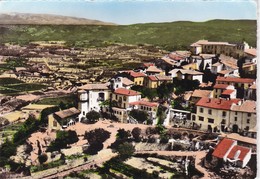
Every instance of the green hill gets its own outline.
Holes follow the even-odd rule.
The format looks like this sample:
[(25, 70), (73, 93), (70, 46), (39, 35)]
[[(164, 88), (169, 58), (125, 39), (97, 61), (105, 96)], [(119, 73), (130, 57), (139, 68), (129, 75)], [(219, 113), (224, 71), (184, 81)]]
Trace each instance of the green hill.
[(169, 50), (180, 49), (185, 49), (192, 43), (200, 39), (207, 39), (211, 41), (218, 41), (239, 42), (246, 41), (252, 46), (256, 47), (256, 20), (211, 20), (213, 21), (201, 22), (195, 22), (183, 21), (167, 23), (149, 23), (145, 24), (101, 26), (99, 25), (1, 25), (0, 41), (5, 42), (14, 42), (20, 44), (26, 44), (31, 41), (50, 40), (66, 40), (69, 45), (89, 47), (92, 46), (100, 46), (115, 43), (140, 44), (150, 44), (162, 47)]

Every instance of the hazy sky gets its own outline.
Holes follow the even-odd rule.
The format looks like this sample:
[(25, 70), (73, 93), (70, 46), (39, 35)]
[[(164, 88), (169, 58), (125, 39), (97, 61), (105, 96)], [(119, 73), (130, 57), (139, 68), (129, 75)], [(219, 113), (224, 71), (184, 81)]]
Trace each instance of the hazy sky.
[(184, 20), (195, 21), (204, 21), (214, 19), (257, 19), (257, 3), (253, 0), (211, 0), (207, 1), (197, 0), (174, 0), (170, 1), (148, 0), (144, 1), (138, 0), (133, 1), (119, 0), (102, 1), (100, 0), (93, 1), (89, 0), (18, 0), (0, 0), (0, 13), (20, 12), (25, 13), (36, 13), (53, 14), (70, 16), (81, 17), (109, 22), (113, 22), (119, 24), (127, 24), (153, 22), (168, 22)]

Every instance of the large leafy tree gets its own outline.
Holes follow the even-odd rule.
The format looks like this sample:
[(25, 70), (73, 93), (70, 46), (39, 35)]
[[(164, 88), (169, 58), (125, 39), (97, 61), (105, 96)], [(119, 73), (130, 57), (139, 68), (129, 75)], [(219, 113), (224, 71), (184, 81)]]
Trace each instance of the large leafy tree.
[(94, 143), (102, 143), (107, 140), (110, 136), (110, 132), (107, 131), (101, 128), (97, 128), (99, 129), (92, 130), (88, 132), (85, 132), (84, 138), (87, 139), (90, 145)]
[(98, 151), (102, 150), (103, 146), (103, 142), (107, 140), (110, 136), (110, 132), (107, 131), (101, 128), (100, 128), (87, 132), (85, 132), (85, 134), (84, 138), (87, 139), (90, 145), (86, 151), (85, 152), (92, 155), (95, 154), (97, 154)]
[(134, 141), (139, 141), (140, 139), (141, 132), (141, 128), (137, 127), (133, 128), (132, 133), (131, 131), (133, 138), (136, 140)]
[(117, 136), (116, 134), (117, 138), (118, 139), (127, 140), (130, 136), (130, 134), (131, 136), (130, 131), (126, 131), (125, 129), (119, 129), (117, 132)]
[(87, 122), (90, 123), (94, 123), (100, 118), (100, 114), (97, 112), (93, 110), (91, 111), (86, 114)]
[(117, 150), (121, 159), (125, 159), (131, 156), (132, 156), (135, 151), (135, 150), (134, 146), (130, 143), (124, 142), (126, 143), (123, 143), (119, 145)]

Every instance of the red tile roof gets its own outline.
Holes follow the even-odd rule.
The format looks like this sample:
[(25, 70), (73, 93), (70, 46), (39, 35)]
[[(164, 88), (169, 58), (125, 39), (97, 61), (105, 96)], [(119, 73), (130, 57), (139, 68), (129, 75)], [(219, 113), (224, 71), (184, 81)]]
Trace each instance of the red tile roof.
[(239, 153), (238, 158), (240, 161), (243, 161), (246, 155), (250, 152), (250, 148), (245, 147), (241, 146), (235, 145), (231, 150), (227, 157), (230, 159), (234, 159), (235, 156), (238, 151), (240, 151), (240, 155)]
[(218, 158), (222, 158), (226, 155), (228, 151), (231, 147), (235, 141), (230, 139), (225, 138), (219, 142), (214, 151), (212, 154), (214, 156)]
[(251, 83), (255, 82), (255, 79), (245, 78), (228, 77), (220, 77), (218, 76), (216, 80), (217, 84), (219, 82), (227, 82), (242, 83)]
[(208, 90), (194, 90), (192, 94), (192, 97), (209, 97), (212, 91)]
[(131, 76), (135, 78), (138, 77), (143, 77), (146, 75), (144, 73), (140, 72), (136, 72), (132, 70), (128, 70), (124, 71), (121, 71), (127, 73)]
[(114, 91), (115, 94), (119, 94), (129, 96), (134, 96), (141, 95), (139, 94), (141, 93), (136, 91), (123, 88), (119, 88)]
[(230, 85), (226, 84), (215, 84), (213, 87), (213, 88), (218, 89), (225, 89)]
[(249, 49), (245, 49), (245, 53), (249, 54), (253, 56), (257, 56), (257, 49), (253, 48)]
[(169, 56), (172, 60), (179, 61), (183, 59), (184, 59), (184, 58), (174, 53), (170, 53)]
[(131, 105), (139, 105), (151, 107), (156, 107), (160, 104), (156, 102), (142, 101), (135, 101), (137, 102), (128, 103)]
[(235, 91), (233, 90), (228, 89), (224, 91), (223, 91), (222, 95), (229, 95), (233, 93)]
[(210, 108), (224, 110), (230, 110), (233, 103), (237, 104), (240, 100), (241, 99), (233, 99), (227, 100), (223, 99), (211, 98), (201, 98), (196, 104), (196, 106), (200, 106)]
[(152, 63), (143, 63), (143, 66), (147, 67), (154, 66), (154, 64)]
[(158, 81), (158, 79), (154, 76), (150, 75), (149, 77), (148, 75), (149, 80), (154, 81)]
[(148, 72), (160, 73), (163, 71), (159, 69), (155, 66), (149, 66), (147, 70), (145, 71)]

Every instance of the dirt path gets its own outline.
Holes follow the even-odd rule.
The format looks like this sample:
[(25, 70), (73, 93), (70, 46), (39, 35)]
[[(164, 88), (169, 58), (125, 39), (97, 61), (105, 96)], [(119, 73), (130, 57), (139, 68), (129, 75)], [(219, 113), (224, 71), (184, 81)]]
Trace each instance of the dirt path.
[(202, 167), (201, 164), (202, 160), (206, 155), (207, 154), (206, 151), (139, 151), (135, 153), (143, 154), (147, 154), (147, 153), (151, 154), (155, 154), (169, 156), (191, 156), (195, 157), (195, 168), (200, 171), (200, 172), (204, 174), (203, 179), (207, 179), (212, 178), (213, 174), (210, 172), (205, 169), (207, 168)]

